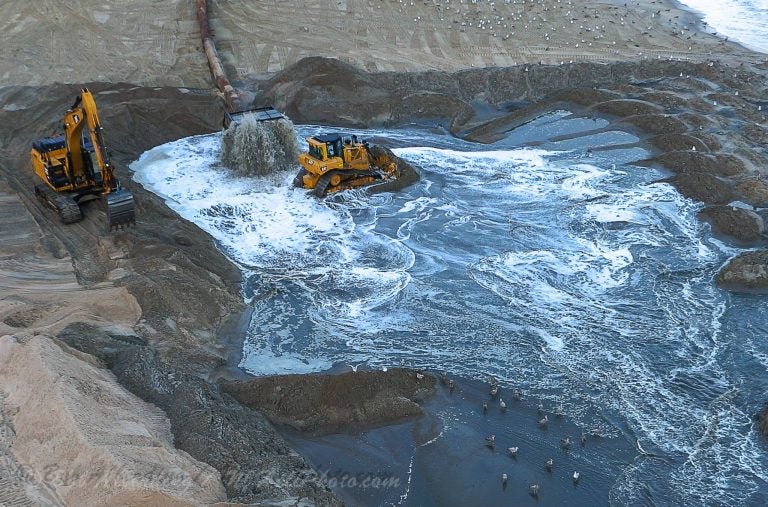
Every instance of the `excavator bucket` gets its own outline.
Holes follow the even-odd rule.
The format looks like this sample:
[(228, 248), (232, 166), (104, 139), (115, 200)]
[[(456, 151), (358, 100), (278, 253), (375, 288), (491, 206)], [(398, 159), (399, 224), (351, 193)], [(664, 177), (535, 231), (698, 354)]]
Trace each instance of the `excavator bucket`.
[(224, 129), (229, 128), (230, 125), (234, 123), (239, 123), (245, 115), (253, 115), (257, 121), (263, 121), (276, 120), (286, 117), (281, 113), (272, 107), (262, 107), (253, 109), (234, 112), (225, 111), (224, 120)]
[(104, 199), (106, 207), (107, 225), (110, 231), (116, 228), (119, 229), (135, 224), (134, 201), (133, 195), (128, 190), (118, 190), (105, 195)]

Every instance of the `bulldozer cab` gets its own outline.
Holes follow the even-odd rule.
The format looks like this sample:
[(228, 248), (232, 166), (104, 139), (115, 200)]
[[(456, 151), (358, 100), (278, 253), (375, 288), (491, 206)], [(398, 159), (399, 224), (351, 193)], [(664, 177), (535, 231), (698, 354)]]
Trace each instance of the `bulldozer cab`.
[(308, 152), (310, 156), (318, 160), (323, 161), (327, 160), (332, 157), (342, 157), (343, 144), (341, 135), (337, 134), (323, 134), (308, 138), (309, 151)]

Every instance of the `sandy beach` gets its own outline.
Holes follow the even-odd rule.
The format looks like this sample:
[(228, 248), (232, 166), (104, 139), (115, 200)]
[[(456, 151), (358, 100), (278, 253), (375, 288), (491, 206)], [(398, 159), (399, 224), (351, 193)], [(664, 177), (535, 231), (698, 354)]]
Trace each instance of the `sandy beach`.
[[(220, 130), (223, 108), (203, 54), (193, 1), (10, 1), (0, 25), (0, 140), (0, 505), (356, 505), (398, 501), (392, 493), (329, 488), (324, 471), (364, 466), (373, 473), (409, 482), (400, 472), (410, 459), (422, 488), (439, 480), (445, 441), (414, 454), (413, 450), (438, 433), (440, 407), (451, 400), (442, 388), (424, 407), (425, 419), (372, 433), (309, 438), (286, 429), (282, 435), (256, 407), (245, 406), (218, 389), (218, 378), (249, 378), (237, 369), (249, 310), (243, 300), (241, 271), (219, 251), (210, 236), (169, 209), (162, 200), (131, 181), (127, 167), (145, 151), (167, 141)], [(679, 192), (708, 206), (703, 216), (725, 240), (749, 249), (765, 247), (766, 155), (755, 147), (768, 140), (765, 95), (766, 57), (707, 32), (696, 15), (669, 1), (477, 1), (274, 1), (260, 2), (212, 1), (209, 14), (220, 54), (232, 83), (246, 96), (275, 104), (296, 122), (387, 126), (410, 122), (443, 122), (453, 133), (481, 143), (498, 139), (537, 115), (565, 104), (578, 114), (606, 116), (614, 127), (638, 133), (654, 155), (646, 164), (666, 169)], [(95, 91), (119, 176), (136, 195), (138, 224), (126, 233), (103, 233), (103, 211), (89, 205), (84, 222), (65, 226), (35, 200), (28, 153), (31, 140), (55, 132), (62, 115), (83, 84)], [(453, 408), (462, 442), (446, 469), (458, 485), (463, 472), (455, 464), (474, 456), (474, 443), (499, 421), (475, 427), (477, 404), (485, 385), (463, 378), (464, 394)], [(764, 291), (768, 284), (759, 252), (750, 252), (717, 280), (728, 289)], [(616, 432), (614, 439), (598, 444), (606, 449), (601, 467), (630, 463), (639, 456), (629, 433)], [(592, 497), (607, 505), (612, 471), (592, 469), (598, 480), (575, 492), (584, 506)], [(531, 448), (536, 464), (557, 448), (533, 428), (514, 435)], [(446, 504), (462, 491), (426, 488), (410, 497), (432, 505)], [(528, 401), (510, 409), (509, 418), (531, 426), (537, 408)], [(383, 457), (371, 449), (396, 441), (399, 430), (415, 434)], [(573, 486), (567, 481), (551, 487), (549, 501), (568, 498)], [(500, 485), (493, 501), (532, 499), (524, 488), (503, 497)], [(549, 481), (541, 466), (526, 465), (531, 481)], [(477, 459), (474, 478), (490, 474), (486, 462)], [(556, 430), (573, 434), (581, 430), (564, 420)], [(368, 446), (358, 463), (352, 449)], [(746, 203), (744, 210), (729, 209), (733, 200)], [(587, 463), (575, 452), (569, 465)], [(510, 458), (496, 453), (494, 464)]]

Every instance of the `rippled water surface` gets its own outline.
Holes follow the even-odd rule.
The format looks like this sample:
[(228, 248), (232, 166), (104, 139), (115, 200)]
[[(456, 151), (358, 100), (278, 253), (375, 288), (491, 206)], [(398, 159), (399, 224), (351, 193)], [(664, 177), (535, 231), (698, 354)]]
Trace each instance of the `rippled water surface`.
[[(393, 140), (397, 154), (422, 169), (422, 181), (404, 191), (370, 196), (360, 191), (345, 192), (320, 201), (290, 186), (293, 173), (258, 179), (235, 178), (218, 166), (219, 135), (189, 138), (153, 148), (132, 165), (136, 181), (165, 198), (171, 208), (209, 232), (247, 275), (244, 291), (255, 310), (241, 365), (255, 374), (319, 371), (338, 363), (390, 366), (404, 363), (482, 379), (488, 372), (538, 398), (550, 401), (563, 400), (569, 414), (580, 425), (610, 424), (613, 431), (637, 440), (641, 450), (656, 456), (634, 462), (611, 488), (610, 501), (619, 504), (694, 505), (764, 504), (768, 498), (766, 445), (756, 433), (752, 418), (768, 391), (768, 315), (764, 298), (728, 295), (714, 287), (713, 276), (733, 252), (713, 238), (695, 217), (700, 205), (681, 197), (670, 185), (653, 182), (663, 175), (631, 163), (648, 155), (638, 148), (586, 153), (576, 142), (542, 144), (536, 149), (515, 149), (509, 139), (490, 146), (470, 144), (437, 133), (403, 130), (363, 132), (363, 136)], [(625, 133), (604, 134), (607, 145), (633, 142)], [(551, 131), (568, 130), (567, 121), (537, 126)], [(314, 127), (301, 127), (300, 138), (319, 130)]]

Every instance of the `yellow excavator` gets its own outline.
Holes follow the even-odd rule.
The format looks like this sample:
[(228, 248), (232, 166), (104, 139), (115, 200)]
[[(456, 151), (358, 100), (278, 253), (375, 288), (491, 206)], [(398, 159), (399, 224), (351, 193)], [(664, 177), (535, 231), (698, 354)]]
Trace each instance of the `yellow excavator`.
[(371, 147), (367, 142), (358, 140), (357, 135), (344, 139), (342, 135), (337, 133), (328, 133), (307, 137), (308, 151), (299, 155), (300, 170), (293, 182), (294, 186), (311, 190), (317, 197), (323, 197), (329, 193), (374, 184), (386, 180), (399, 177), (398, 165), (390, 151), (376, 146)]
[(35, 194), (55, 210), (65, 225), (82, 219), (80, 205), (88, 201), (101, 198), (105, 204), (108, 229), (127, 227), (135, 222), (133, 194), (121, 187), (110, 162), (103, 138), (101, 125), (93, 95), (87, 88), (83, 88), (62, 119), (64, 134), (41, 138), (32, 143), (31, 157), (33, 168), (41, 182), (35, 186)]

